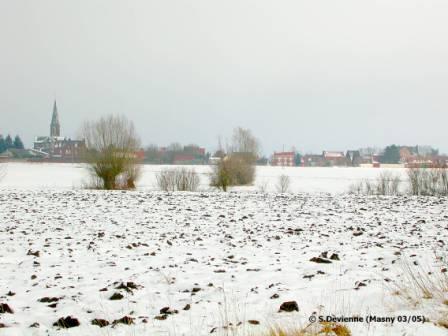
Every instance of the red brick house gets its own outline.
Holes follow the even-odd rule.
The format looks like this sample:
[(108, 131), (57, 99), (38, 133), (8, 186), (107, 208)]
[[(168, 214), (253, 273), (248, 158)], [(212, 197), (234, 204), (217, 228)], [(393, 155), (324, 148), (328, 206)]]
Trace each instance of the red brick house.
[(323, 151), (323, 152), (322, 156), (326, 166), (346, 166), (348, 162), (344, 152), (334, 151)]
[(271, 162), (273, 166), (295, 166), (295, 152), (275, 152), (274, 154)]

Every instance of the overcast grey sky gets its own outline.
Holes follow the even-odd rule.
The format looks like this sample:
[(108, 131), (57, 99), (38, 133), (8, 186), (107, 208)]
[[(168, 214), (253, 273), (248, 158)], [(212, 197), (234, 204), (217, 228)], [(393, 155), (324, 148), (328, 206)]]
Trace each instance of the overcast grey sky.
[(200, 144), (210, 149), (216, 147), (218, 135), (227, 137), (235, 126), (249, 127), (261, 141), (264, 153), (294, 147), (304, 152), (345, 149), (390, 144), (432, 144), (447, 153), (448, 94), (448, 1), (416, 0), (327, 0), (227, 0), (223, 1), (203, 0), (121, 0), (0, 0), (0, 133), (20, 133), (29, 147), (34, 136), (48, 134), (53, 100), (57, 98), (63, 135), (75, 137), (83, 120), (109, 113), (123, 113), (135, 122), (144, 144), (155, 143), (162, 145), (175, 141)]

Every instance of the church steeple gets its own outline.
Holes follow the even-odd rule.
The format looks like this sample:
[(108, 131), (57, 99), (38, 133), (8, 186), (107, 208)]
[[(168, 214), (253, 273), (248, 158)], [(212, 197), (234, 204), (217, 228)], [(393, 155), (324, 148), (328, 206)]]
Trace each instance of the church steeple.
[(55, 137), (59, 137), (60, 135), (60, 125), (58, 115), (56, 100), (54, 102), (52, 118), (50, 126), (50, 136)]

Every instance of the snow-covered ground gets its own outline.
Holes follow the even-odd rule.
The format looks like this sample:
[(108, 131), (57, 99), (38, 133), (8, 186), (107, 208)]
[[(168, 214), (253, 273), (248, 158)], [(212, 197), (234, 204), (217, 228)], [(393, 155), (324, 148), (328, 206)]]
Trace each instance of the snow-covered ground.
[[(259, 170), (258, 180), (286, 172), (293, 177), (296, 190), (333, 192), (329, 194), (318, 193), (264, 194), (251, 191), (224, 193), (220, 192), (166, 193), (151, 190), (153, 181), (145, 174), (161, 167), (146, 165), (141, 190), (108, 192), (83, 190), (79, 188), (84, 173), (79, 165), (44, 165), (10, 164), (0, 194), (0, 304), (7, 304), (14, 313), (0, 312), (0, 335), (243, 335), (258, 336), (257, 332), (273, 325), (306, 326), (311, 315), (360, 316), (372, 315), (384, 317), (422, 316), (430, 320), (425, 323), (411, 322), (346, 323), (354, 335), (446, 335), (447, 330), (435, 325), (437, 319), (448, 314), (438, 298), (423, 299), (413, 306), (395, 293), (404, 281), (405, 269), (429, 270), (438, 275), (446, 264), (436, 258), (445, 255), (448, 236), (448, 208), (446, 199), (419, 197), (366, 197), (341, 194), (356, 179), (375, 178), (377, 171), (366, 169), (283, 169), (267, 167)], [(78, 319), (80, 326), (62, 330), (53, 325), (59, 318), (69, 316)], [(299, 311), (279, 312), (280, 304), (296, 300)], [(112, 324), (103, 328), (90, 324), (93, 319), (104, 319)], [(118, 323), (124, 316), (132, 325)]]
[[(267, 186), (267, 191), (275, 191), (279, 176), (283, 174), (290, 177), (291, 187), (291, 192), (315, 192), (338, 193), (346, 192), (351, 184), (367, 179), (375, 180), (379, 174), (388, 169), (369, 168), (309, 168), (287, 167), (272, 167), (263, 166), (257, 167), (256, 180), (253, 186), (235, 189), (240, 190), (257, 191), (263, 186)], [(7, 163), (6, 168), (6, 175), (1, 183), (0, 188), (29, 189), (53, 188), (64, 189), (80, 189), (88, 179), (85, 167), (81, 164), (35, 163)], [(149, 165), (142, 165), (142, 176), (138, 183), (138, 189), (151, 190), (156, 189), (156, 172), (166, 168), (173, 168), (173, 166)], [(206, 190), (210, 189), (209, 182), (210, 166), (184, 166), (188, 169), (192, 168), (201, 176), (201, 189)], [(405, 180), (406, 176), (405, 169), (389, 169), (393, 173), (401, 175)]]

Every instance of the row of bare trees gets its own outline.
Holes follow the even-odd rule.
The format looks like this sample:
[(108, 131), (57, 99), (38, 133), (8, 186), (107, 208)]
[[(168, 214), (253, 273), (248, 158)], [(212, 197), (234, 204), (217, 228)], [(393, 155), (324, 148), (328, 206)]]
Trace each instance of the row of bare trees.
[(365, 180), (350, 186), (349, 192), (354, 194), (375, 195), (395, 195), (404, 194), (428, 196), (448, 196), (448, 168), (446, 167), (418, 168), (408, 168), (406, 179), (404, 180), (397, 174), (387, 171), (382, 172), (375, 181)]
[[(136, 153), (140, 147), (140, 141), (132, 122), (121, 116), (107, 116), (93, 122), (86, 122), (83, 127), (83, 133), (87, 146), (86, 156), (92, 179), (90, 187), (109, 190), (120, 189), (133, 189), (140, 174), (140, 167)], [(227, 191), (229, 186), (253, 184), (255, 176), (255, 165), (260, 149), (259, 142), (249, 129), (235, 128), (230, 144), (225, 149), (220, 146), (219, 152), (223, 153), (218, 163), (213, 167), (210, 180), (212, 186)], [(425, 195), (448, 196), (448, 175), (446, 166), (433, 168), (408, 168), (407, 175), (408, 192), (413, 195)], [(160, 188), (167, 191), (184, 190), (195, 191), (199, 185), (199, 177), (193, 170), (179, 169), (168, 169), (157, 174), (156, 179)], [(351, 192), (360, 194), (379, 195), (396, 195), (402, 192), (400, 176), (387, 171), (380, 174), (376, 181), (364, 181), (351, 187)], [(280, 192), (288, 192), (290, 182), (288, 176), (280, 176), (277, 189)]]
[[(140, 147), (140, 140), (136, 133), (133, 123), (124, 117), (111, 115), (94, 121), (89, 121), (84, 124), (82, 132), (86, 142), (86, 159), (89, 165), (91, 180), (88, 187), (107, 190), (122, 189), (135, 189), (135, 184), (140, 175), (140, 166), (136, 153)], [(229, 186), (238, 185), (248, 185), (253, 183), (255, 176), (255, 163), (259, 153), (259, 142), (248, 129), (238, 128), (234, 130), (231, 144), (227, 148), (226, 153), (214, 167), (211, 176), (211, 185), (226, 191)], [(179, 169), (166, 169), (156, 175), (157, 184), (161, 189), (166, 191), (185, 190), (193, 191), (197, 189), (199, 184), (199, 177), (193, 170)]]

